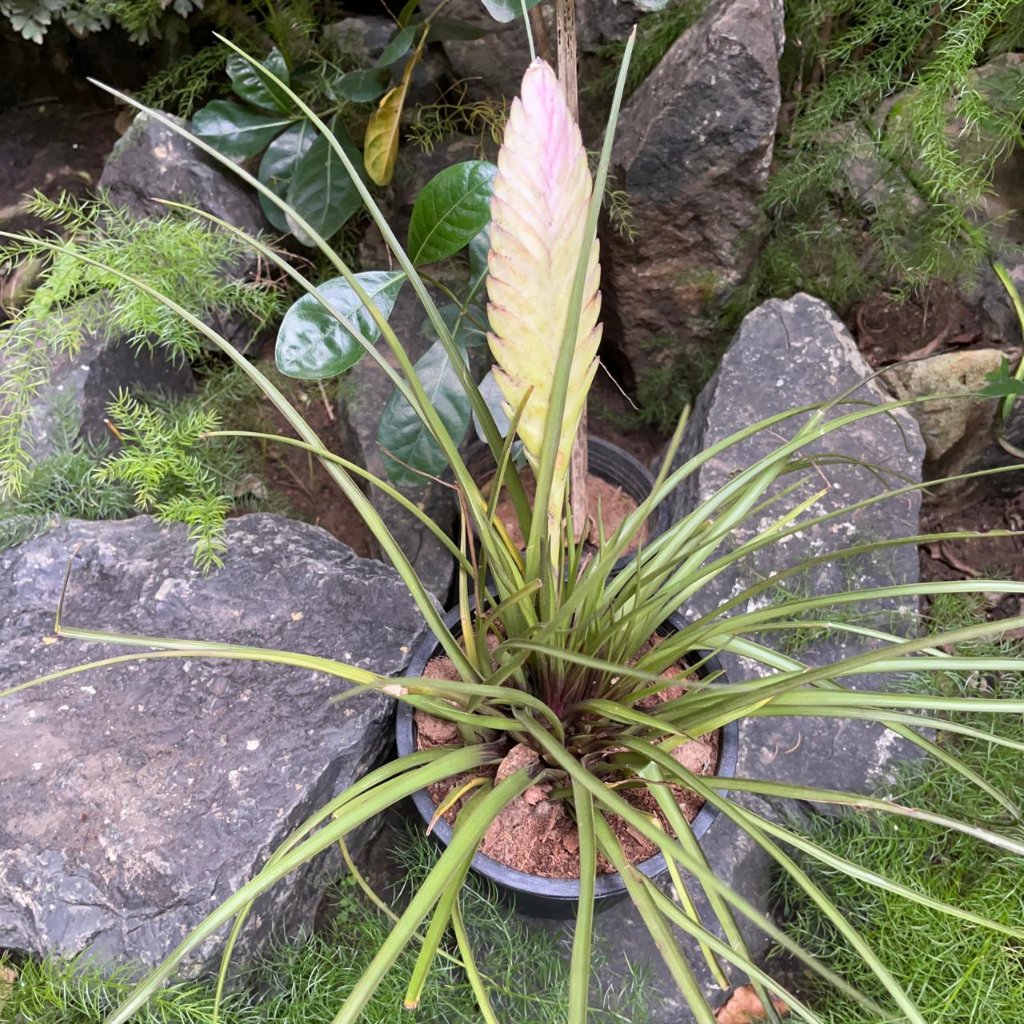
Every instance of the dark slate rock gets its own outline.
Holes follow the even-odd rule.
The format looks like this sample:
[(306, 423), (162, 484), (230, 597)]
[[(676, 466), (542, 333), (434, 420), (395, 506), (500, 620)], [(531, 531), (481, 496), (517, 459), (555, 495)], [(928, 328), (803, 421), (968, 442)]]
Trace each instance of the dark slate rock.
[(605, 43), (624, 40), (641, 16), (664, 6), (650, 0), (576, 0), (576, 18), (578, 45), (583, 51), (590, 51)]
[[(80, 674), (9, 695), (0, 702), (0, 947), (31, 954), (87, 952), (101, 961), (158, 963), (203, 917), (253, 875), (273, 849), (307, 816), (373, 766), (391, 740), (392, 700), (370, 690), (338, 705), (328, 700), (349, 688), (340, 678), (273, 665), (189, 658), (130, 663)], [(78, 549), (64, 613), (67, 624), (126, 633), (203, 639), (305, 652), (339, 659), (386, 675), (399, 673), (424, 626), (396, 573), (376, 561), (362, 559), (319, 528), (270, 515), (252, 515), (228, 522), (229, 551), (224, 569), (204, 578), (194, 568), (184, 527), (160, 525), (147, 517), (120, 523), (71, 522), (0, 556), (0, 652), (0, 691), (38, 675), (129, 650), (111, 645), (52, 638), (53, 619), (68, 559)], [(241, 957), (250, 957), (271, 937), (309, 927), (327, 875), (337, 875), (340, 860), (334, 852), (314, 867), (298, 871), (261, 898), (242, 938)], [(213, 964), (224, 936), (209, 939), (189, 963), (192, 968)]]
[[(33, 395), (26, 427), (26, 449), (37, 461), (52, 454), (68, 438), (80, 437), (101, 448), (113, 444), (113, 436), (105, 425), (106, 407), (122, 390), (182, 398), (196, 390), (193, 374), (187, 362), (172, 359), (155, 341), (149, 351), (132, 345), (117, 330), (105, 323), (103, 310), (104, 298), (101, 294), (86, 300), (86, 312), (82, 317), (81, 346), (76, 352), (56, 352), (48, 358), (48, 380)], [(3, 340), (0, 336), (0, 375), (4, 372)], [(71, 314), (80, 319), (80, 309)]]
[(753, 241), (760, 223), (757, 203), (770, 166), (780, 101), (778, 67), (783, 41), (782, 0), (716, 0), (675, 44), (623, 108), (612, 161), (618, 169), (617, 186), (627, 191), (637, 231), (634, 243), (610, 233), (602, 254), (610, 303), (621, 325), (620, 346), (634, 373), (642, 374), (646, 363), (670, 362), (688, 348), (706, 341), (712, 333), (717, 307), (743, 277), (757, 248)]
[[(479, 0), (444, 0), (443, 17), (455, 19), (485, 32), (480, 38), (470, 40), (460, 39), (444, 40), (441, 44), (452, 70), (452, 76), (466, 91), (467, 99), (474, 100), (501, 97), (511, 98), (517, 95), (523, 74), (531, 61), (527, 36), (520, 18), (504, 24), (493, 20)], [(443, 0), (423, 0), (421, 7), (426, 14), (433, 14), (441, 5)], [(553, 23), (549, 35), (554, 41)], [(554, 7), (545, 3), (544, 8)]]
[[(760, 419), (795, 406), (823, 401), (871, 375), (848, 332), (825, 304), (804, 294), (788, 301), (769, 301), (747, 316), (716, 374), (697, 401), (676, 464)], [(887, 731), (867, 723), (820, 719), (780, 720), (761, 718), (741, 722), (737, 776), (788, 781), (867, 793), (883, 785), (895, 761), (915, 750)], [(829, 489), (813, 509), (815, 514), (846, 506), (909, 479), (919, 480), (924, 451), (916, 423), (903, 410), (872, 418), (825, 440), (818, 448), (867, 461), (879, 469), (886, 484), (868, 470), (849, 464), (821, 466), (790, 501), (796, 502), (828, 485)], [(690, 616), (705, 615), (741, 589), (807, 556), (859, 543), (916, 533), (920, 499), (914, 494), (887, 501), (829, 525), (810, 529), (761, 553), (740, 568), (722, 575), (705, 587), (684, 610)], [(632, 904), (623, 902), (597, 917), (597, 942), (611, 965), (629, 963), (649, 969), (651, 982), (647, 1003), (651, 1024), (685, 1024), (693, 1019)], [(701, 844), (715, 874), (765, 914), (774, 864), (735, 824), (719, 815)], [(910, 544), (843, 564), (824, 566), (797, 584), (814, 594), (918, 581), (917, 549)], [(792, 428), (779, 425), (774, 436), (766, 432), (711, 459), (677, 494), (674, 515), (679, 518), (761, 455), (771, 451)], [(828, 633), (797, 656), (808, 664), (819, 665), (853, 655), (864, 649), (855, 639)], [(877, 609), (874, 620), (858, 620), (902, 633), (912, 628), (917, 607)], [(799, 809), (773, 806), (757, 798), (737, 798), (750, 809), (779, 821), (802, 813)], [(695, 948), (690, 961), (711, 1001), (724, 1001)], [(757, 667), (725, 654), (721, 659), (731, 681), (750, 679)], [(743, 928), (753, 955), (763, 958), (769, 945), (763, 933), (744, 921)], [(858, 389), (853, 399), (878, 404), (881, 393), (873, 383)], [(692, 890), (705, 923), (714, 921), (703, 895)], [(736, 543), (751, 537), (757, 524), (757, 519), (735, 533)], [(876, 676), (870, 685), (885, 685)]]
[[(140, 113), (114, 148), (107, 162), (99, 183), (114, 204), (129, 209), (139, 217), (167, 215), (167, 208), (153, 200), (159, 198), (193, 205), (251, 234), (264, 230), (265, 225), (254, 193), (241, 183), (233, 174), (154, 117)], [(179, 119), (171, 117), (177, 124), (185, 124)]]

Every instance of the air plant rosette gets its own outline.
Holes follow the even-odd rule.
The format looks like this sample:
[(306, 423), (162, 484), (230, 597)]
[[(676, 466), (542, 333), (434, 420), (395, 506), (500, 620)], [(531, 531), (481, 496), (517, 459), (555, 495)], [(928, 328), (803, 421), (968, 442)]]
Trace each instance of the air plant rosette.
[[(946, 697), (941, 689), (877, 693), (853, 689), (852, 680), (882, 673), (950, 674), (1024, 669), (1020, 658), (962, 658), (957, 644), (1024, 625), (1022, 617), (910, 639), (872, 628), (876, 649), (814, 669), (765, 645), (763, 635), (809, 614), (847, 605), (948, 593), (1024, 593), (1019, 583), (990, 580), (882, 587), (870, 592), (824, 594), (743, 611), (750, 588), (652, 646), (647, 641), (698, 592), (744, 557), (795, 534), (813, 513), (812, 503), (781, 500), (773, 487), (808, 466), (803, 449), (886, 409), (833, 402), (786, 412), (747, 426), (670, 470), (683, 430), (681, 422), (651, 493), (593, 553), (575, 538), (565, 482), (577, 426), (597, 364), (600, 301), (597, 223), (624, 80), (621, 72), (599, 164), (592, 181), (578, 130), (550, 67), (539, 61), (529, 67), (510, 117), (493, 185), (487, 283), (489, 342), (510, 428), (504, 437), (468, 370), (462, 346), (344, 150), (310, 109), (269, 69), (258, 70), (314, 123), (347, 171), (396, 260), (392, 278), (355, 274), (300, 215), (251, 175), (190, 135), (192, 141), (248, 182), (312, 240), (339, 277), (318, 287), (270, 246), (220, 222), (303, 289), (288, 344), (322, 345), (326, 331), (354, 340), (389, 376), (451, 468), (465, 524), (456, 543), (390, 484), (330, 452), (264, 373), (202, 320), (123, 271), (120, 275), (176, 313), (235, 362), (283, 414), (296, 436), (273, 439), (312, 452), (356, 509), (409, 590), (458, 678), (388, 678), (339, 661), (292, 652), (171, 638), (129, 637), (57, 623), (62, 636), (136, 644), (196, 657), (247, 659), (297, 665), (390, 694), (409, 706), (454, 723), (462, 744), (412, 752), (383, 765), (331, 800), (297, 830), (251, 881), (206, 917), (107, 1020), (127, 1023), (190, 950), (230, 926), (221, 981), (252, 902), (287, 874), (384, 810), (439, 782), (499, 764), (509, 746), (524, 745), (536, 753), (533, 766), (469, 792), (448, 844), (335, 1018), (336, 1024), (354, 1024), (405, 946), (419, 948), (405, 1003), (415, 1008), (427, 974), (438, 955), (457, 956), (476, 992), (483, 1021), (498, 1021), (462, 918), (459, 893), (482, 838), (501, 811), (543, 774), (554, 781), (578, 832), (580, 870), (567, 1008), (569, 1024), (587, 1022), (598, 856), (615, 868), (697, 1022), (714, 1024), (713, 998), (697, 982), (691, 958), (706, 960), (723, 986), (731, 969), (748, 974), (771, 1020), (771, 995), (782, 996), (796, 1019), (821, 1024), (814, 1010), (752, 960), (739, 923), (759, 928), (805, 967), (848, 992), (849, 986), (719, 878), (669, 792), (672, 785), (691, 791), (743, 830), (806, 892), (877, 977), (890, 1005), (852, 993), (883, 1020), (895, 1012), (913, 1024), (926, 1024), (913, 1000), (859, 935), (849, 910), (833, 905), (790, 855), (789, 848), (856, 876), (858, 869), (733, 798), (748, 792), (925, 819), (1024, 856), (1020, 837), (884, 799), (752, 779), (696, 776), (671, 755), (677, 745), (755, 714), (848, 716), (875, 720), (986, 788), (1017, 823), (1021, 808), (930, 739), (931, 730), (977, 736), (1020, 750), (1023, 746), (942, 717), (944, 711), (1021, 715), (1024, 702)], [(508, 483), (526, 543), (522, 554), (495, 522), (493, 501), (482, 494), (459, 453), (458, 441), (387, 320), (398, 286), (412, 286), (487, 439), (500, 482)], [(362, 490), (365, 479), (422, 520), (451, 554), (458, 568), (458, 629), (452, 630)], [(614, 570), (650, 516), (692, 474), (722, 451), (764, 431), (791, 434)], [(679, 902), (628, 863), (608, 821), (624, 820), (665, 858)], [(867, 882), (1022, 941), (1024, 933), (872, 877)], [(691, 676), (725, 651), (756, 662), (764, 674), (727, 681), (710, 672), (695, 682)], [(513, 438), (521, 440), (538, 486), (528, 503), (510, 455)], [(622, 785), (645, 788), (669, 827), (623, 798)], [(753, 537), (734, 547), (735, 530), (769, 507), (778, 511)], [(687, 892), (706, 895), (714, 920), (699, 920)], [(650, 705), (644, 701), (676, 685), (685, 673), (686, 694)], [(53, 251), (74, 252), (73, 243), (45, 242)], [(390, 360), (374, 347), (383, 336)]]

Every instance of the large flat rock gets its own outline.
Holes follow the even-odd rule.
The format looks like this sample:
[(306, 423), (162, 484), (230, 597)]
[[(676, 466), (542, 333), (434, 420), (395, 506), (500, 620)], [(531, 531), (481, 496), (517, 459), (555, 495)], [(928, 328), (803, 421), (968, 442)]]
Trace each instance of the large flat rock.
[[(133, 662), (77, 674), (0, 699), (0, 947), (30, 954), (85, 952), (103, 961), (157, 963), (210, 911), (252, 876), (273, 849), (307, 816), (373, 766), (391, 740), (392, 700), (370, 691), (336, 705), (329, 698), (350, 688), (339, 678), (276, 665), (190, 657)], [(194, 568), (184, 527), (160, 525), (148, 516), (120, 523), (71, 522), (0, 556), (0, 688), (129, 649), (52, 637), (54, 615), (68, 561), (77, 549), (65, 610), (66, 623), (99, 630), (219, 641), (325, 655), (385, 674), (398, 674), (425, 626), (395, 572), (379, 562), (361, 558), (319, 528), (271, 515), (253, 515), (229, 521), (226, 567), (204, 578)], [(242, 939), (241, 956), (251, 955), (274, 934), (309, 927), (326, 877), (339, 869), (336, 854), (311, 869), (295, 872), (260, 901)], [(191, 962), (194, 968), (213, 961), (222, 941), (214, 937)]]

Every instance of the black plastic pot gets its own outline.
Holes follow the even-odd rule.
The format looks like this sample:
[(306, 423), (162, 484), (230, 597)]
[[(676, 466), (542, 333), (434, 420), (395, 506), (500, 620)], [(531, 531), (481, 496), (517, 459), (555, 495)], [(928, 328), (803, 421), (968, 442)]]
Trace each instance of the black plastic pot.
[[(523, 914), (552, 919), (568, 919), (575, 916), (579, 895), (579, 879), (555, 879), (536, 876), (515, 870), (478, 852), (472, 862), (473, 869), (494, 884), (501, 895)], [(720, 776), (735, 775), (738, 753), (738, 723), (733, 722), (721, 729), (717, 771)], [(399, 703), (396, 721), (396, 743), (399, 757), (416, 751), (414, 709), (406, 703)], [(618, 873), (597, 875), (595, 882), (595, 902), (600, 910), (626, 896), (626, 886)], [(441, 651), (434, 637), (428, 637), (414, 649), (407, 673), (410, 677), (421, 675), (428, 661)], [(692, 823), (694, 835), (700, 840), (717, 816), (718, 810), (706, 802)], [(428, 792), (423, 790), (414, 794), (413, 801), (422, 820), (428, 824), (434, 816), (435, 806)], [(654, 880), (667, 872), (665, 858), (660, 854), (638, 865), (639, 871)], [(431, 833), (445, 846), (451, 841), (452, 827), (440, 818)], [(660, 631), (667, 635), (682, 627), (682, 617), (672, 616)], [(454, 609), (444, 618), (449, 628), (457, 631), (459, 620), (458, 609)], [(720, 666), (712, 660), (701, 670), (702, 674), (717, 672)]]
[[(638, 505), (649, 496), (654, 485), (654, 477), (646, 467), (628, 452), (614, 444), (594, 436), (588, 436), (588, 472), (613, 486), (618, 487), (635, 501)], [(494, 470), (494, 463), (489, 449), (483, 444), (472, 446), (465, 458), (467, 468), (478, 482), (483, 483)], [(668, 528), (670, 512), (664, 501), (652, 512), (647, 521), (647, 538), (648, 542)], [(613, 572), (619, 572), (631, 559), (633, 555), (627, 555), (616, 562)]]

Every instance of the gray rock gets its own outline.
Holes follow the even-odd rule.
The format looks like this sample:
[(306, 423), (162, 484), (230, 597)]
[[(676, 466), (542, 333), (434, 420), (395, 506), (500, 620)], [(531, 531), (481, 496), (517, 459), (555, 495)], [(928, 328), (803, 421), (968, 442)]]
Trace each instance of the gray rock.
[[(140, 113), (114, 148), (98, 183), (115, 205), (128, 208), (138, 217), (167, 215), (167, 208), (153, 200), (159, 198), (193, 205), (251, 234), (259, 233), (265, 226), (256, 198), (233, 174), (155, 118)], [(185, 124), (179, 119), (171, 117), (177, 124)]]
[[(825, 304), (804, 294), (787, 301), (770, 300), (747, 316), (716, 374), (697, 401), (677, 464), (768, 415), (837, 395), (871, 375), (848, 332)], [(883, 729), (858, 721), (760, 718), (741, 721), (737, 777), (785, 781), (869, 793), (884, 784), (895, 762), (915, 749)], [(919, 480), (924, 450), (916, 423), (903, 410), (870, 418), (823, 440), (817, 450), (840, 453), (875, 465), (882, 479), (856, 464), (820, 465), (785, 503), (786, 509), (828, 485), (808, 516), (836, 510), (909, 480)], [(692, 618), (708, 613), (745, 588), (806, 557), (861, 543), (916, 533), (919, 496), (904, 495), (796, 535), (762, 551), (704, 586), (683, 611)], [(684, 1024), (693, 1020), (634, 906), (624, 902), (596, 918), (597, 943), (611, 965), (628, 962), (649, 971), (647, 1007), (651, 1024)], [(774, 863), (744, 832), (720, 814), (701, 843), (715, 875), (766, 914)], [(826, 564), (790, 583), (791, 588), (817, 594), (918, 581), (917, 548), (910, 544), (844, 563)], [(683, 516), (759, 457), (774, 449), (794, 428), (782, 424), (710, 459), (677, 493), (675, 518)], [(833, 631), (809, 637), (810, 647), (793, 655), (811, 666), (831, 663), (865, 649), (857, 638)], [(913, 629), (917, 608), (891, 606), (860, 610), (859, 623), (902, 632)], [(801, 815), (802, 810), (773, 806), (758, 798), (735, 795), (746, 808), (775, 820)], [(725, 1001), (692, 943), (687, 943), (696, 975), (712, 1003)], [(753, 663), (723, 654), (721, 660), (732, 683), (762, 675)], [(735, 530), (734, 543), (744, 542), (783, 511), (779, 506)], [(763, 932), (740, 919), (752, 956), (763, 958), (770, 944)], [(852, 399), (878, 405), (882, 392), (872, 383), (856, 391)], [(715, 919), (697, 886), (691, 890), (705, 924)], [(770, 593), (751, 602), (762, 607)], [(876, 676), (870, 685), (885, 685)]]
[[(102, 296), (96, 296), (77, 306), (72, 314), (77, 318), (83, 313), (82, 345), (76, 353), (58, 352), (48, 357), (49, 379), (34, 392), (26, 425), (25, 448), (36, 461), (54, 453), (63, 443), (61, 439), (79, 437), (101, 447), (112, 443), (113, 437), (105, 425), (106, 406), (122, 390), (183, 397), (194, 392), (195, 384), (190, 366), (186, 362), (173, 360), (156, 344), (148, 351), (137, 349), (113, 328), (104, 325)], [(18, 345), (12, 332), (0, 334), (0, 376), (12, 372), (13, 349)], [(29, 329), (45, 332), (44, 322), (12, 327), (11, 332)], [(5, 355), (5, 339), (13, 344)]]
[(395, 24), (392, 19), (382, 16), (364, 16), (360, 17), (347, 17), (324, 26), (322, 33), (323, 44), (338, 54), (350, 57), (361, 66), (369, 67), (383, 54), (388, 42), (395, 30)]
[(589, 51), (604, 43), (624, 40), (640, 17), (663, 6), (649, 0), (576, 0), (576, 18), (578, 45), (583, 51)]
[[(209, 912), (252, 876), (273, 849), (303, 820), (373, 765), (391, 740), (391, 700), (371, 690), (336, 705), (329, 698), (350, 688), (340, 678), (277, 665), (191, 657), (129, 663), (67, 677), (5, 696), (0, 703), (0, 947), (36, 955), (86, 952), (100, 961), (158, 963)], [(8, 611), (0, 627), (0, 691), (37, 676), (131, 649), (50, 636), (66, 565), (77, 549), (64, 615), (66, 623), (98, 630), (209, 640), (303, 652), (341, 660), (384, 675), (398, 674), (425, 627), (395, 572), (373, 560), (365, 560), (316, 527), (269, 515), (252, 515), (228, 522), (229, 553), (224, 569), (204, 578), (193, 568), (186, 530), (144, 517), (120, 523), (70, 523), (0, 556), (0, 605)], [(334, 852), (312, 867), (295, 872), (260, 899), (242, 937), (240, 956), (248, 959), (270, 938), (309, 927), (327, 874), (337, 875), (339, 856)], [(215, 961), (224, 934), (208, 939), (188, 964), (195, 969)]]
[(760, 223), (758, 201), (770, 165), (780, 100), (778, 64), (783, 42), (782, 0), (716, 0), (670, 50), (625, 106), (620, 122), (612, 163), (618, 168), (617, 186), (627, 190), (638, 235), (633, 242), (610, 235), (602, 254), (609, 300), (621, 324), (621, 337), (615, 337), (635, 374), (642, 375), (646, 362), (668, 364), (688, 347), (698, 346), (709, 338), (716, 310), (749, 268)]
[[(503, 96), (510, 99), (518, 94), (522, 77), (530, 61), (529, 47), (522, 19), (503, 24), (492, 19), (479, 0), (448, 0), (444, 7), (444, 16), (484, 30), (487, 34), (476, 40), (445, 40), (441, 45), (451, 67), (453, 78), (464, 87), (469, 101)], [(421, 7), (425, 14), (432, 14), (444, 0), (423, 0)], [(549, 34), (554, 39), (553, 27)]]
[[(1021, 326), (1009, 294), (990, 265), (986, 264), (980, 271), (978, 283), (967, 300), (978, 310), (984, 341), (997, 343), (1021, 344)], [(1003, 244), (998, 255), (1019, 293), (1024, 295), (1024, 247), (1018, 246), (1014, 247)]]

